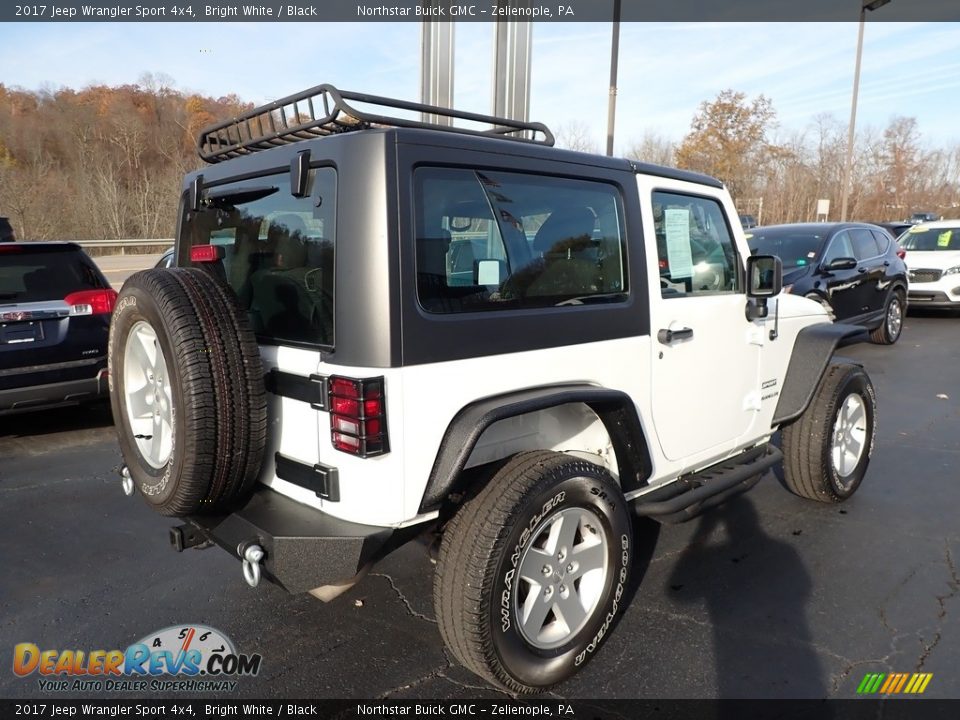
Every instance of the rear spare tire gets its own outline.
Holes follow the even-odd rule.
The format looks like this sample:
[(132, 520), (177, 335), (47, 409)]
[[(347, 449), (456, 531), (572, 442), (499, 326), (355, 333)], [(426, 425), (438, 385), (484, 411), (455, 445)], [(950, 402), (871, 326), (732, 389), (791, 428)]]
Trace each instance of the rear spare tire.
[(266, 434), (266, 408), (263, 375), (256, 342), (246, 318), (229, 289), (200, 269), (180, 268), (165, 270), (145, 270), (130, 277), (119, 294), (111, 325), (109, 349), (109, 371), (112, 408), (123, 458), (134, 481), (150, 505), (161, 514), (178, 516), (201, 512), (221, 512), (249, 494), (262, 464)]

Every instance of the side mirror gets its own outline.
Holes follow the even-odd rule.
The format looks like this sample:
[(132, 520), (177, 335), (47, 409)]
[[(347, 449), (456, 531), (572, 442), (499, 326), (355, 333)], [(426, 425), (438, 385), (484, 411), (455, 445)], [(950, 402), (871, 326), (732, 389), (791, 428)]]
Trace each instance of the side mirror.
[(823, 267), (824, 269), (829, 271), (840, 270), (849, 270), (857, 267), (857, 259), (850, 257), (840, 257), (834, 259)]
[(747, 258), (747, 296), (753, 298), (764, 299), (776, 296), (781, 292), (783, 276), (782, 262), (779, 257), (771, 255), (754, 255)]
[(493, 259), (483, 259), (475, 262), (474, 275), (474, 285), (485, 285), (487, 286), (498, 285), (502, 282), (501, 261)]
[(768, 317), (767, 299), (778, 295), (782, 289), (782, 262), (779, 257), (770, 255), (754, 255), (747, 258), (747, 289), (748, 302), (746, 308), (746, 317), (750, 321)]

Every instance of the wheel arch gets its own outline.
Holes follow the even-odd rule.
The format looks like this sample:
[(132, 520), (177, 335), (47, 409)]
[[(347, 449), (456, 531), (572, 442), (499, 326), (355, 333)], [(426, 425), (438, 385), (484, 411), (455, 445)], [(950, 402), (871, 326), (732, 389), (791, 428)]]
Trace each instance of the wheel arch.
[(799, 332), (795, 341), (779, 398), (771, 424), (774, 427), (791, 422), (800, 416), (810, 404), (823, 375), (837, 348), (848, 343), (853, 338), (865, 332), (862, 327), (838, 323), (820, 323), (803, 328)]
[(582, 383), (532, 388), (480, 399), (463, 407), (449, 423), (440, 445), (421, 501), (420, 513), (437, 510), (448, 495), (465, 491), (472, 481), (464, 472), (481, 436), (498, 422), (564, 406), (582, 404), (595, 414), (606, 430), (616, 460), (620, 486), (625, 493), (642, 486), (651, 474), (651, 463), (648, 444), (634, 403), (626, 393)]

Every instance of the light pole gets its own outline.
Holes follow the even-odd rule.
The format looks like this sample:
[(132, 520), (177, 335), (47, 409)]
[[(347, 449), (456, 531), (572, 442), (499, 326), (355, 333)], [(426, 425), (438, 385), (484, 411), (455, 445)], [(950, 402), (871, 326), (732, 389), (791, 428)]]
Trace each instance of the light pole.
[(619, 41), (621, 6), (621, 0), (614, 0), (611, 57), (610, 84), (609, 90), (607, 136), (606, 156), (613, 156), (613, 145), (616, 101)]
[(862, 49), (865, 21), (865, 15), (867, 11), (874, 11), (892, 1), (890, 0), (861, 0), (857, 48), (851, 110), (843, 178), (841, 201), (841, 222), (846, 221), (847, 216), (855, 127), (862, 53)]

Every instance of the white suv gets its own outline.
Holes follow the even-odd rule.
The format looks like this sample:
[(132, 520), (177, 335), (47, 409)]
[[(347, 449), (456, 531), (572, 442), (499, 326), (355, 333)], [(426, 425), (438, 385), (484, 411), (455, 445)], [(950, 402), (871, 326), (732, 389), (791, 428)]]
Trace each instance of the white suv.
[[(110, 349), (112, 397), (129, 493), (136, 487), (156, 511), (187, 520), (170, 532), (177, 549), (216, 543), (240, 559), (251, 585), (263, 576), (289, 590), (330, 597), (400, 544), (428, 530), (444, 534), (434, 584), (440, 634), (458, 659), (480, 676), (515, 693), (541, 691), (569, 676), (590, 659), (623, 613), (632, 579), (638, 518), (682, 522), (750, 487), (782, 459), (786, 484), (798, 495), (823, 502), (843, 502), (856, 491), (867, 469), (875, 434), (874, 390), (862, 367), (831, 357), (837, 345), (861, 330), (833, 323), (816, 304), (780, 292), (782, 268), (775, 256), (750, 256), (728, 191), (714, 178), (664, 167), (555, 149), (546, 127), (318, 86), (203, 131), (199, 149), (209, 166), (185, 178), (174, 268), (138, 272), (124, 285), (112, 320)], [(405, 111), (448, 117), (473, 128), (424, 123)], [(782, 451), (770, 442), (782, 430)]]
[(900, 245), (907, 252), (906, 259), (909, 283), (908, 302), (915, 307), (928, 307), (960, 309), (960, 220), (945, 220), (915, 225), (899, 238)]

